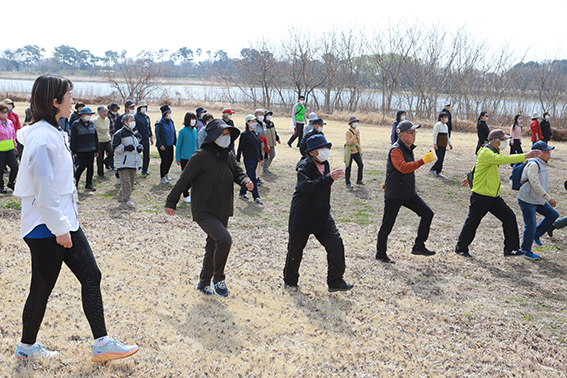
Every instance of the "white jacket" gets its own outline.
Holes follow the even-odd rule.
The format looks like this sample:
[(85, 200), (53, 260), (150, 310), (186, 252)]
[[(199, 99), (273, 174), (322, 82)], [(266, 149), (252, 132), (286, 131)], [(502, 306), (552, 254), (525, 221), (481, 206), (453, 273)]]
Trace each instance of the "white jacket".
[(21, 237), (23, 238), (37, 226), (44, 223), (52, 233), (57, 236), (63, 235), (71, 231), (77, 231), (79, 227), (77, 203), (73, 198), (75, 187), (72, 155), (67, 140), (67, 134), (59, 130), (44, 120), (20, 129), (17, 134), (18, 141), (25, 146), (20, 165), (15, 188), (14, 195), (22, 198), (21, 215)]

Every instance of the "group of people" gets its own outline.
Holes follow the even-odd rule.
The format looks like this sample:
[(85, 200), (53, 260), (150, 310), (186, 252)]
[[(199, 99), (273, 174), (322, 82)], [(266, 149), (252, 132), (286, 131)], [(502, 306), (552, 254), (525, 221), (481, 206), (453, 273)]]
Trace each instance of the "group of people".
[[(86, 237), (79, 225), (77, 206), (77, 170), (93, 164), (94, 157), (101, 158), (101, 147), (107, 155), (101, 163), (109, 169), (114, 164), (123, 185), (118, 196), (123, 200), (129, 199), (136, 171), (140, 168), (147, 175), (147, 166), (140, 155), (153, 140), (146, 103), (125, 102), (126, 112), (119, 116), (117, 104), (97, 108), (99, 125), (89, 118), (95, 113), (83, 104), (67, 121), (73, 102), (71, 81), (58, 76), (43, 75), (34, 82), (31, 99), (31, 123), (18, 132), (18, 140), (24, 147), (14, 194), (22, 199), (21, 216), (21, 236), (31, 250), (32, 282), (24, 309), (22, 338), (14, 353), (20, 359), (41, 356), (50, 357), (58, 354), (35, 342), (48, 300), (64, 261), (81, 283), (83, 307), (94, 337), (92, 360), (98, 362), (127, 357), (139, 351), (137, 345), (126, 345), (107, 336), (100, 286), (101, 275)], [(163, 105), (160, 109), (162, 115), (155, 125), (156, 146), (162, 159), (160, 173), (162, 182), (169, 182), (168, 172), (175, 155), (184, 170), (167, 197), (164, 210), (169, 215), (174, 215), (181, 196), (190, 201), (193, 219), (207, 235), (204, 258), (197, 289), (206, 295), (228, 296), (225, 268), (232, 241), (227, 222), (233, 212), (235, 183), (241, 187), (240, 197), (245, 200), (246, 192), (251, 190), (255, 203), (262, 204), (258, 194), (261, 173), (267, 173), (275, 155), (274, 146), (281, 141), (271, 119), (273, 112), (259, 109), (245, 118), (246, 128), (242, 134), (231, 120), (233, 110), (224, 108), (222, 119), (215, 119), (202, 107), (184, 116), (184, 128), (176, 135), (169, 106)], [(531, 244), (549, 229), (558, 215), (554, 209), (555, 201), (549, 196), (549, 180), (546, 166), (553, 148), (542, 141), (535, 143), (528, 154), (500, 155), (510, 141), (510, 137), (498, 129), (489, 132), (483, 145), (479, 150), (471, 183), (472, 191), (469, 212), (454, 251), (463, 257), (471, 257), (468, 248), (484, 215), (489, 211), (504, 223), (504, 256), (525, 256), (532, 259)], [(297, 288), (303, 251), (311, 234), (325, 247), (328, 262), (327, 283), (329, 292), (348, 291), (355, 286), (344, 281), (345, 263), (344, 244), (330, 211), (331, 187), (335, 180), (345, 177), (345, 185), (350, 188), (350, 165), (354, 160), (359, 166), (356, 184), (362, 185), (362, 152), (357, 117), (350, 116), (344, 142), (345, 169), (331, 168), (328, 160), (332, 146), (323, 133), (324, 122), (313, 113), (305, 123), (305, 103), (302, 95), (292, 114), (294, 134), (289, 145), (297, 138), (301, 156), (296, 166), (297, 180), (291, 202), (288, 224), (289, 237), (283, 273), (286, 288)], [(411, 254), (429, 256), (436, 254), (425, 246), (434, 213), (417, 193), (415, 186), (415, 170), (437, 159), (431, 151), (416, 161), (413, 154), (418, 126), (404, 119), (406, 112), (398, 112), (394, 126), (395, 138), (388, 154), (384, 192), (384, 215), (377, 239), (376, 259), (386, 263), (394, 263), (387, 255), (387, 242), (399, 210), (403, 206), (417, 213), (421, 220)], [(498, 165), (526, 162), (522, 172), (518, 199), (525, 219), (524, 238), (521, 248), (514, 214), (501, 197)], [(433, 143), (438, 159), (431, 171), (434, 176), (441, 177), (444, 149), (452, 147), (449, 109), (444, 109), (434, 129)], [(544, 213), (545, 219), (535, 226), (535, 212)], [(110, 140), (100, 142), (98, 129), (108, 135)], [(237, 153), (234, 146), (240, 136)], [(241, 157), (244, 162), (244, 170), (239, 163)], [(66, 131), (61, 125), (72, 125)], [(74, 157), (79, 168), (74, 170)], [(6, 113), (0, 105), (0, 115)]]

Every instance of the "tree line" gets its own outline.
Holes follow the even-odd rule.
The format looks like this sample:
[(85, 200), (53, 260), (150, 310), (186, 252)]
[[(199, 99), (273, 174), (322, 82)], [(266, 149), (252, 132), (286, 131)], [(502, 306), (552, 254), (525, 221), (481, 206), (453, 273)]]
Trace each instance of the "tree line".
[(242, 49), (239, 56), (231, 58), (222, 49), (214, 52), (184, 47), (172, 52), (164, 49), (155, 52), (143, 51), (133, 58), (127, 57), (127, 52), (106, 51), (103, 57), (96, 57), (87, 50), (81, 50), (65, 45), (57, 47), (50, 58), (45, 57), (45, 50), (37, 46), (27, 46), (14, 50), (6, 49), (0, 55), (0, 69), (7, 71), (40, 71), (81, 70), (106, 77), (121, 98), (143, 99), (156, 90), (161, 79), (196, 78), (215, 81), (225, 86), (224, 97), (220, 100), (267, 108), (290, 107), (300, 93), (305, 96), (311, 108), (330, 114), (335, 111), (371, 111), (380, 113), (383, 118), (399, 108), (419, 118), (430, 119), (435, 118), (442, 102), (451, 101), (456, 118), (475, 119), (481, 111), (487, 111), (497, 118), (517, 114), (529, 115), (534, 111), (548, 111), (557, 121), (554, 126), (567, 126), (567, 60), (552, 59), (524, 62), (526, 52), (513, 50), (507, 46), (491, 49), (486, 42), (477, 40), (465, 29), (449, 31), (437, 26), (426, 27), (408, 23), (401, 23), (362, 30), (353, 27), (314, 33), (291, 28), (287, 37), (277, 41), (262, 38)]

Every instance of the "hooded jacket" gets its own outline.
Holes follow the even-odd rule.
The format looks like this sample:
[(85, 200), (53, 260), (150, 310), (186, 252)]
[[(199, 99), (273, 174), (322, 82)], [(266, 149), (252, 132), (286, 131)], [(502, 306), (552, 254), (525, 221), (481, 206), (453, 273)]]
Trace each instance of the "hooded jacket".
[(328, 227), (330, 222), (335, 223), (330, 213), (331, 208), (330, 204), (331, 186), (334, 181), (330, 174), (330, 167), (327, 161), (323, 162), (324, 168), (324, 174), (320, 173), (312, 157), (308, 155), (298, 162), (296, 167), (297, 175), (297, 181), (292, 199), (289, 218), (288, 229), (289, 233), (311, 234), (315, 234), (322, 231)]
[(52, 233), (57, 236), (63, 235), (71, 231), (75, 231), (79, 229), (77, 204), (73, 199), (73, 193), (75, 189), (73, 161), (70, 148), (67, 143), (67, 134), (59, 130), (47, 122), (42, 120), (32, 125), (23, 127), (18, 133), (18, 141), (25, 146), (20, 165), (15, 188), (14, 195), (22, 198), (21, 213), (21, 238), (25, 237), (38, 225), (45, 224)]
[[(140, 169), (142, 165), (142, 162), (140, 154), (137, 150), (137, 148), (140, 144), (141, 137), (138, 133), (134, 133), (130, 128), (124, 126), (113, 135), (112, 144), (114, 151), (114, 157), (117, 170), (124, 169)], [(128, 151), (124, 148), (131, 145), (135, 148), (131, 151)]]

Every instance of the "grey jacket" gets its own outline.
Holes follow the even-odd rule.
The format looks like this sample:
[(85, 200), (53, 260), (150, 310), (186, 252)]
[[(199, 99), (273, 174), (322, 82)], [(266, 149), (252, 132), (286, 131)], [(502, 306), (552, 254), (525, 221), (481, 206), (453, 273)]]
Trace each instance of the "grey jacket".
[[(130, 169), (140, 169), (142, 165), (142, 160), (140, 154), (137, 150), (140, 143), (141, 136), (137, 133), (136, 134), (128, 128), (124, 126), (113, 135), (112, 141), (112, 145), (114, 149), (115, 163), (117, 170), (129, 168)], [(133, 146), (133, 151), (128, 151), (124, 149), (128, 146)]]
[(550, 188), (548, 171), (547, 170), (547, 163), (538, 157), (533, 159), (530, 159), (524, 168), (521, 178), (522, 185), (518, 193), (517, 198), (522, 201), (530, 204), (539, 205), (544, 205), (550, 197), (548, 193)]

